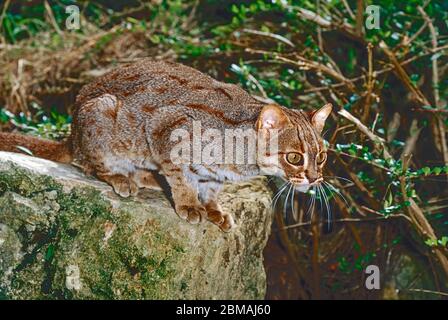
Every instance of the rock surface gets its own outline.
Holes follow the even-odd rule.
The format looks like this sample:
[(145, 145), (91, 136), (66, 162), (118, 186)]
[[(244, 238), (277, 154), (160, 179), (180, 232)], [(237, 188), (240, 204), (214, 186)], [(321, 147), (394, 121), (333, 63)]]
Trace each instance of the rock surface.
[(0, 152), (0, 299), (256, 299), (264, 298), (266, 288), (266, 280), (262, 252), (268, 238), (271, 223), (270, 194), (265, 178), (258, 178), (249, 182), (227, 185), (220, 199), (222, 206), (234, 214), (238, 227), (227, 235), (209, 222), (191, 226), (178, 218), (164, 194), (158, 191), (146, 190), (134, 199), (122, 199), (116, 196), (108, 185), (83, 175), (74, 167), (19, 154)]

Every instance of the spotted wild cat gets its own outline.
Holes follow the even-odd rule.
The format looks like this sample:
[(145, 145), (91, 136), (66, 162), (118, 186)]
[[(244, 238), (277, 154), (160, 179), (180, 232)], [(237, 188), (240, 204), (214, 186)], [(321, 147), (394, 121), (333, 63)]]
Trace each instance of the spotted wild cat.
[[(82, 88), (77, 98), (73, 116), (72, 135), (64, 142), (57, 142), (11, 133), (0, 133), (0, 150), (18, 152), (17, 146), (22, 146), (32, 151), (34, 155), (56, 161), (68, 163), (74, 161), (80, 165), (87, 174), (91, 174), (110, 184), (121, 197), (136, 195), (140, 188), (157, 186), (152, 172), (156, 171), (165, 177), (170, 187), (176, 212), (182, 218), (194, 224), (206, 219), (217, 225), (224, 231), (229, 231), (234, 224), (232, 216), (222, 211), (216, 199), (224, 182), (246, 179), (259, 175), (274, 175), (284, 178), (299, 188), (319, 184), (323, 179), (322, 170), (327, 158), (324, 144), (320, 134), (332, 108), (330, 103), (311, 113), (290, 109), (274, 104), (261, 103), (238, 86), (220, 82), (192, 68), (176, 63), (145, 59), (135, 63), (117, 68)], [(219, 131), (234, 129), (251, 129), (258, 133), (256, 142), (261, 143), (261, 139), (267, 139), (275, 129), (278, 134), (278, 152), (257, 155), (255, 163), (207, 163), (177, 164), (171, 158), (171, 151), (176, 143), (171, 136), (174, 130), (182, 128), (191, 133), (194, 120), (200, 122), (203, 129), (213, 128)]]

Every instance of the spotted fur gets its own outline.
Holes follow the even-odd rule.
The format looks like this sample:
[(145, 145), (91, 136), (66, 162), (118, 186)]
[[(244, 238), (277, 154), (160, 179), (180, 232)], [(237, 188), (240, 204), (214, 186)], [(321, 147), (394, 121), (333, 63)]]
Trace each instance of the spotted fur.
[[(120, 67), (101, 77), (81, 89), (76, 101), (71, 136), (65, 144), (10, 134), (1, 134), (2, 143), (0, 149), (17, 152), (17, 145), (28, 147), (37, 155), (58, 161), (68, 162), (74, 159), (88, 174), (92, 174), (112, 185), (116, 193), (124, 197), (137, 194), (140, 187), (155, 187), (157, 181), (151, 173), (156, 171), (165, 177), (170, 187), (176, 212), (182, 218), (194, 224), (206, 219), (216, 224), (224, 231), (228, 231), (235, 225), (232, 216), (222, 211), (217, 198), (224, 182), (241, 180), (262, 174), (279, 176), (290, 181), (300, 189), (322, 180), (322, 171), (325, 161), (319, 162), (325, 150), (320, 134), (326, 119), (331, 111), (331, 105), (326, 106), (311, 114), (274, 105), (267, 105), (258, 101), (238, 86), (220, 82), (192, 68), (176, 63), (145, 59), (136, 63)], [(180, 128), (191, 131), (193, 121), (200, 121), (203, 128), (213, 128), (223, 132), (227, 129), (252, 129), (259, 134), (256, 139), (268, 139), (274, 129), (278, 131), (279, 148), (277, 153), (271, 154), (267, 153), (257, 158), (257, 163), (229, 164), (216, 163), (183, 165), (173, 163), (170, 158), (170, 151), (175, 143), (169, 139), (173, 130)], [(303, 159), (303, 163), (291, 164), (288, 159), (290, 153), (298, 153)]]

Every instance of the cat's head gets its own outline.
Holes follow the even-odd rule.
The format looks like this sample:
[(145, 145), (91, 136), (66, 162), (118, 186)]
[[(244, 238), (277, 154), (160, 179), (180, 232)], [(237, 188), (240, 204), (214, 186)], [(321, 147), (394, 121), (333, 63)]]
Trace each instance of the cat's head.
[(267, 152), (265, 156), (259, 158), (258, 164), (264, 174), (278, 176), (292, 183), (299, 191), (305, 191), (311, 186), (320, 183), (323, 179), (323, 171), (327, 158), (327, 152), (321, 135), (326, 121), (332, 110), (332, 104), (327, 104), (314, 112), (308, 113), (303, 111), (283, 108), (277, 105), (268, 105), (263, 108), (259, 116), (257, 123), (257, 128), (268, 141), (272, 136), (273, 132), (277, 133), (278, 149), (274, 152)]

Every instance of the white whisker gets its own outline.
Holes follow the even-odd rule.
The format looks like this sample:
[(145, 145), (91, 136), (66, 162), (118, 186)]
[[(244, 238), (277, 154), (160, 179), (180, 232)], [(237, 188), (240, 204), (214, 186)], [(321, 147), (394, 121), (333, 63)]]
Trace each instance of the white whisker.
[(294, 187), (293, 184), (290, 184), (290, 187), (286, 196), (284, 203), (283, 211), (284, 215), (285, 220), (286, 218), (287, 204), (289, 196), (290, 196), (291, 189)]
[(326, 178), (333, 178), (343, 180), (351, 183), (355, 183), (351, 180), (343, 177), (337, 176), (323, 176)]
[(308, 216), (311, 212), (311, 218), (312, 216), (313, 210), (312, 208), (314, 207), (316, 196), (315, 186), (312, 187), (313, 193), (310, 199), (308, 208), (306, 213), (305, 216)]
[(320, 206), (320, 213), (324, 212), (323, 211), (323, 197), (321, 187), (322, 186), (318, 185), (316, 186), (319, 194)]
[(280, 188), (279, 191), (277, 191), (276, 195), (273, 197), (272, 202), (272, 208), (275, 209), (276, 205), (276, 204), (278, 200), (281, 196), (284, 191), (290, 183), (290, 182), (286, 181)]
[(324, 180), (324, 183), (327, 187), (328, 188), (334, 191), (333, 195), (335, 193), (341, 197), (349, 209), (350, 207), (350, 206), (348, 202), (341, 192), (331, 184), (329, 182), (325, 182)]
[(328, 197), (326, 194), (324, 187), (324, 185), (320, 185), (319, 187), (321, 188), (323, 197), (324, 199), (325, 204), (327, 211), (327, 230), (330, 231), (331, 225), (331, 208), (329, 204)]
[(294, 206), (295, 192), (295, 188), (293, 185), (292, 192), (291, 200), (290, 202), (292, 214), (295, 220), (296, 219), (297, 219), (296, 211)]

